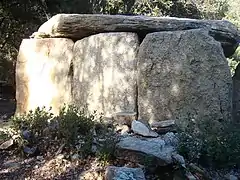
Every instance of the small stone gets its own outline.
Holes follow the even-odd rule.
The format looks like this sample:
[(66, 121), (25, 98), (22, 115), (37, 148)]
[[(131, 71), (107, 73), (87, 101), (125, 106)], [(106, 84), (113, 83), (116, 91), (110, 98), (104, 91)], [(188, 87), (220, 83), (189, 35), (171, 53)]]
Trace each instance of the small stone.
[(134, 133), (144, 136), (149, 137), (158, 137), (158, 134), (155, 132), (151, 130), (151, 129), (141, 122), (136, 120), (133, 120), (132, 123), (131, 127)]
[(14, 143), (13, 139), (10, 139), (6, 141), (0, 145), (0, 149), (3, 150), (5, 150), (11, 147)]
[(63, 159), (64, 157), (64, 155), (63, 154), (59, 154), (58, 156), (57, 154), (57, 159)]
[(176, 135), (172, 132), (170, 132), (166, 133), (163, 137), (163, 138), (167, 145), (168, 144), (173, 146), (177, 146), (178, 142), (178, 139)]
[(32, 165), (29, 164), (25, 165), (25, 167), (30, 168), (31, 166)]
[(155, 121), (150, 124), (151, 126), (152, 127), (156, 127), (163, 128), (175, 125), (175, 120), (165, 120), (163, 121)]
[(173, 160), (177, 163), (181, 165), (182, 167), (186, 168), (185, 161), (185, 159), (183, 158), (184, 157), (178, 154), (174, 153), (172, 155)]
[(79, 155), (77, 154), (75, 154), (70, 157), (72, 158), (70, 159), (75, 160), (79, 158)]
[(231, 180), (237, 180), (239, 179), (235, 176), (230, 174), (228, 174), (224, 177), (226, 177), (226, 179)]
[(96, 153), (97, 151), (97, 147), (94, 143), (91, 148), (92, 153)]
[(26, 130), (25, 129), (22, 133), (24, 139), (28, 141), (31, 140), (31, 135), (30, 131)]
[(136, 120), (136, 117), (137, 113), (135, 112), (119, 112), (115, 114), (114, 119), (118, 124), (126, 125), (130, 126), (133, 120)]
[(17, 162), (13, 162), (9, 161), (10, 162), (5, 162), (3, 165), (4, 168), (18, 168), (22, 165), (21, 164)]
[(134, 168), (122, 167), (108, 166), (105, 173), (105, 179), (108, 180), (145, 180), (145, 176), (142, 169), (140, 168)]
[(186, 176), (187, 180), (197, 180), (195, 176), (191, 175), (193, 174), (189, 172), (185, 174), (187, 175)]
[(79, 179), (82, 180), (94, 180), (98, 179), (99, 176), (97, 172), (93, 171), (88, 171), (84, 172), (81, 174)]
[(25, 146), (24, 145), (23, 151), (28, 154), (31, 155), (35, 154), (37, 150), (37, 147), (32, 147), (32, 148)]
[(43, 156), (37, 156), (37, 158), (36, 156), (37, 160), (42, 161), (44, 160)]

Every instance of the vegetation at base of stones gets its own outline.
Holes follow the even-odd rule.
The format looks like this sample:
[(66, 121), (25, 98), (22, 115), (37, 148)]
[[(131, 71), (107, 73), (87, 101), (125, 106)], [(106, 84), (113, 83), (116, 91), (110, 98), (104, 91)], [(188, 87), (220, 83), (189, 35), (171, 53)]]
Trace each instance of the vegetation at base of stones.
[(65, 106), (60, 110), (58, 118), (59, 120), (56, 121), (59, 127), (59, 137), (60, 139), (64, 139), (65, 142), (62, 143), (72, 144), (75, 145), (79, 139), (78, 140), (79, 136), (86, 136), (90, 133), (94, 126), (94, 122), (95, 118), (94, 114), (90, 114), (89, 116), (86, 116), (86, 113), (84, 109), (80, 110), (76, 107), (72, 105), (68, 106)]
[(15, 86), (15, 64), (19, 46), (23, 38), (27, 38), (43, 23), (52, 16), (58, 13), (77, 13), (84, 14), (82, 13), (105, 14), (118, 14), (160, 16), (170, 16), (202, 19), (225, 19), (229, 20), (239, 27), (240, 27), (240, 19), (239, 8), (240, 0), (205, 0), (201, 1), (181, 0), (127, 0), (110, 0), (94, 1), (86, 0), (82, 1), (78, 0), (54, 0), (50, 1), (46, 0), (45, 1), (37, 0), (2, 0), (0, 3), (0, 26), (1, 30), (0, 37), (0, 80), (5, 81), (9, 84)]
[(239, 166), (240, 160), (240, 124), (236, 122), (224, 122), (214, 121), (206, 119), (199, 121), (189, 118), (184, 125), (178, 123), (179, 139), (178, 152), (186, 158), (189, 162), (198, 163), (204, 167), (217, 168), (231, 168), (235, 166)]
[(236, 51), (232, 57), (230, 58), (228, 58), (229, 66), (231, 71), (232, 77), (235, 73), (236, 68), (240, 61), (240, 45), (236, 50)]
[(111, 134), (112, 133), (114, 132), (111, 132), (104, 140), (101, 145), (96, 148), (100, 149), (96, 152), (96, 156), (100, 162), (101, 162), (103, 166), (107, 165), (108, 162), (115, 159), (115, 154), (114, 156), (115, 151), (115, 147), (118, 141), (118, 139)]
[(105, 165), (110, 160), (114, 158), (114, 149), (117, 142), (115, 136), (111, 136), (113, 129), (104, 124), (96, 118), (95, 114), (87, 114), (84, 109), (80, 109), (72, 105), (67, 106), (65, 105), (60, 111), (58, 116), (54, 116), (50, 111), (52, 109), (38, 108), (25, 114), (12, 117), (12, 125), (11, 132), (15, 132), (8, 135), (14, 140), (17, 147), (17, 151), (25, 155), (29, 156), (41, 154), (43, 155), (47, 153), (53, 154), (68, 153), (69, 156), (74, 155), (80, 158), (84, 158), (90, 155), (96, 155)]

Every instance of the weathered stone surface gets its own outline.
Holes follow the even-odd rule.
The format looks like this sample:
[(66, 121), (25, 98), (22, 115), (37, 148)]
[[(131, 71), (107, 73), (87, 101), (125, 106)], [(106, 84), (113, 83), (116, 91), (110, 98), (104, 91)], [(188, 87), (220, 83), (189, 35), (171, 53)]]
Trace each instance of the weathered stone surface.
[(136, 108), (136, 67), (136, 55), (139, 44), (137, 35), (133, 33), (104, 33), (102, 34), (94, 35), (83, 39), (76, 42), (74, 46), (74, 56), (73, 65), (74, 69), (73, 86), (73, 100), (76, 105), (82, 106), (87, 103), (89, 112), (97, 109), (98, 113), (102, 113), (106, 116), (111, 116), (117, 112), (126, 111), (135, 112)]
[(123, 159), (128, 160), (133, 162), (137, 162), (144, 163), (145, 160), (149, 161), (148, 163), (162, 166), (173, 163), (172, 155), (175, 153), (175, 147), (170, 144), (164, 140), (160, 137), (154, 138), (140, 138), (128, 136), (121, 138), (121, 139), (117, 144), (116, 156), (120, 159)]
[(181, 18), (157, 17), (135, 16), (112, 15), (108, 15), (72, 14), (59, 14), (54, 16), (49, 20), (42, 25), (38, 30), (39, 34), (37, 36), (49, 37), (47, 36), (56, 37), (66, 37), (74, 39), (79, 39), (95, 34), (106, 32), (136, 32), (141, 35), (145, 35), (148, 33), (162, 31), (169, 31), (184, 30), (202, 28), (207, 28), (210, 30), (210, 34), (217, 40), (221, 42), (222, 46), (227, 57), (232, 55), (237, 47), (239, 38), (239, 33), (237, 29), (234, 25), (227, 21), (214, 20), (200, 20)]
[(163, 128), (175, 125), (175, 120), (166, 120), (162, 121), (159, 122), (157, 121), (158, 122), (153, 122), (151, 123), (151, 127), (156, 127)]
[(13, 139), (10, 139), (4, 142), (5, 143), (0, 144), (0, 150), (4, 150), (10, 148), (14, 143)]
[(140, 168), (134, 168), (122, 167), (108, 166), (105, 173), (105, 179), (108, 180), (145, 180), (145, 176), (143, 170)]
[(157, 133), (153, 131), (147, 126), (141, 122), (136, 120), (133, 120), (131, 126), (132, 129), (134, 133), (144, 136), (149, 137), (157, 137), (158, 135)]
[(135, 120), (136, 120), (137, 116), (137, 113), (135, 112), (119, 112), (115, 114), (113, 118), (114, 118), (114, 120), (117, 124), (121, 124), (131, 126), (132, 121)]
[(207, 31), (200, 29), (195, 30), (168, 32), (160, 32), (148, 34), (140, 46), (138, 57), (138, 105), (140, 118), (147, 119), (151, 122), (169, 119), (179, 119), (182, 121), (187, 118), (194, 118), (199, 120), (205, 118), (212, 120), (227, 120), (231, 119), (232, 99), (232, 83), (231, 76), (227, 61), (223, 53), (220, 43), (209, 36)]
[(166, 134), (168, 132), (176, 132), (177, 126), (175, 126), (175, 120), (165, 120), (163, 121), (156, 121), (151, 123), (150, 125), (152, 130), (153, 130), (159, 134)]
[(119, 133), (119, 131), (121, 135), (128, 135), (129, 132), (130, 134), (131, 128), (130, 130), (129, 126), (125, 125), (120, 125), (116, 126), (115, 130), (117, 130), (115, 131)]
[(16, 68), (16, 87), (17, 113), (23, 113), (39, 106), (41, 107), (44, 106), (48, 107), (52, 106), (53, 113), (57, 113), (60, 106), (70, 101), (71, 91), (71, 72), (70, 65), (72, 57), (73, 41), (69, 39), (59, 38), (51, 38), (47, 39), (24, 39), (21, 44), (18, 56)]
[(235, 73), (232, 79), (233, 81), (233, 117), (234, 121), (236, 121), (240, 122), (240, 64), (236, 67)]

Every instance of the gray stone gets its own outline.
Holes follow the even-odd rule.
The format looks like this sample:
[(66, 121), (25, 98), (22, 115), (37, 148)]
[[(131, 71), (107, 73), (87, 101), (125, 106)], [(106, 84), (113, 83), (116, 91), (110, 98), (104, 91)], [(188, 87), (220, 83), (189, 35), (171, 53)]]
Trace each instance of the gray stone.
[(227, 174), (226, 176), (225, 174), (225, 178), (228, 180), (238, 180), (238, 176), (237, 178), (236, 176), (231, 174)]
[(175, 163), (179, 164), (183, 167), (186, 168), (186, 165), (184, 157), (176, 153), (174, 153), (173, 152), (172, 157)]
[(143, 170), (140, 168), (134, 168), (122, 167), (108, 166), (105, 173), (105, 179), (108, 180), (145, 180), (145, 176)]
[(189, 172), (185, 174), (187, 175), (186, 176), (187, 180), (197, 180), (195, 176), (190, 172)]
[(2, 166), (5, 168), (20, 168), (21, 164), (21, 163), (18, 162), (13, 160), (8, 160), (8, 161), (3, 163)]
[(85, 38), (76, 42), (74, 46), (74, 54), (73, 65), (74, 69), (73, 86), (73, 103), (80, 107), (86, 105), (87, 103), (89, 111), (97, 111), (107, 117), (112, 117), (115, 113), (125, 111), (135, 112), (136, 108), (136, 82), (135, 78), (136, 60), (136, 55), (139, 44), (137, 35), (133, 33), (102, 33)]
[(73, 41), (69, 39), (59, 38), (47, 38), (45, 39), (24, 39), (21, 44), (17, 60), (16, 69), (16, 92), (17, 108), (16, 113), (24, 113), (30, 110), (45, 106), (47, 108), (52, 107), (52, 112), (57, 115), (59, 109), (64, 103), (68, 104), (71, 99), (71, 70), (70, 65), (72, 58)]
[(158, 134), (155, 132), (151, 130), (151, 129), (141, 122), (136, 120), (133, 120), (131, 126), (132, 129), (134, 133), (144, 136), (149, 137), (158, 137)]
[(152, 122), (150, 125), (152, 126), (150, 127), (163, 128), (175, 125), (175, 120), (165, 120), (163, 121)]
[(30, 131), (26, 130), (25, 129), (22, 133), (24, 139), (28, 141), (30, 141), (32, 138), (33, 137)]
[(236, 67), (235, 73), (232, 79), (233, 81), (233, 117), (234, 121), (240, 122), (240, 64)]
[(202, 119), (217, 120), (230, 120), (232, 107), (232, 83), (230, 69), (219, 42), (215, 41), (212, 37), (208, 35), (208, 31), (201, 29), (170, 32), (160, 32), (148, 34), (143, 41), (140, 47), (138, 55), (138, 100), (139, 114), (140, 118), (149, 120), (150, 123), (167, 119), (178, 119), (183, 122), (185, 119), (194, 118), (198, 120)]
[(24, 146), (23, 149), (24, 153), (31, 155), (34, 155), (37, 151), (38, 150), (37, 147), (32, 147)]
[(163, 136), (163, 140), (164, 140), (166, 144), (174, 146), (178, 146), (177, 145), (179, 141), (178, 137), (177, 136), (177, 135), (172, 132), (169, 132), (164, 135)]
[(14, 143), (13, 139), (10, 139), (4, 142), (0, 145), (0, 150), (5, 150), (10, 148)]
[(175, 120), (165, 120), (163, 121), (153, 122), (152, 121), (150, 125), (152, 130), (153, 130), (159, 134), (165, 134), (169, 132), (176, 132), (177, 128), (177, 126), (175, 124)]
[(175, 147), (166, 144), (164, 140), (160, 137), (156, 138), (140, 138), (128, 136), (129, 137), (124, 137), (120, 139), (116, 146), (116, 155), (119, 159), (123, 159), (134, 162), (141, 163), (145, 163), (147, 159), (149, 164), (154, 164), (162, 166), (167, 165), (173, 163), (172, 154), (175, 153)]
[(238, 180), (238, 178), (236, 176), (232, 175), (230, 175), (229, 178), (229, 180)]
[(110, 15), (84, 14), (59, 14), (54, 16), (46, 22), (39, 28), (37, 36), (44, 37), (66, 37), (74, 39), (81, 39), (89, 36), (95, 34), (106, 32), (135, 32), (143, 35), (148, 33), (162, 31), (171, 31), (192, 29), (203, 28), (208, 28), (210, 31), (210, 35), (214, 37), (216, 40), (220, 41), (224, 50), (226, 56), (231, 56), (234, 52), (238, 45), (239, 33), (236, 26), (231, 23), (227, 21), (213, 20), (200, 20), (181, 18), (159, 17), (133, 16), (114, 15)]

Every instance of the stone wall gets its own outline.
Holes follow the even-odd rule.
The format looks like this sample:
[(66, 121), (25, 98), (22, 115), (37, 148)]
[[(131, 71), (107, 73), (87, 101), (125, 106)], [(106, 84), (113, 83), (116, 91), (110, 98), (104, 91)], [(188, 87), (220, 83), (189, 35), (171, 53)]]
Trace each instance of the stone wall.
[(17, 113), (22, 113), (36, 108), (45, 106), (47, 108), (52, 107), (54, 113), (57, 113), (60, 107), (63, 103), (67, 103), (71, 102), (71, 79), (69, 75), (71, 60), (72, 62), (73, 52), (72, 54), (74, 43), (72, 40), (64, 38), (47, 38), (45, 39), (24, 39), (21, 44), (18, 56), (16, 67), (16, 87)]
[[(34, 39), (24, 39), (20, 47), (17, 63), (16, 73), (17, 89), (16, 97), (17, 101), (17, 113), (22, 113), (40, 106), (52, 107), (55, 114), (64, 103), (68, 104), (72, 103), (80, 107), (87, 107), (89, 111), (97, 110), (98, 113), (102, 113), (107, 117), (111, 117), (120, 112), (137, 112), (140, 118), (151, 122), (169, 119), (189, 118), (193, 117), (197, 119), (206, 118), (216, 120), (231, 120), (232, 102), (232, 83), (230, 71), (225, 56), (229, 56), (234, 51), (239, 34), (233, 25), (225, 21), (207, 21), (184, 19), (117, 16), (81, 15), (57, 15), (41, 26), (38, 32), (33, 34)], [(227, 42), (228, 49), (224, 48)]]

